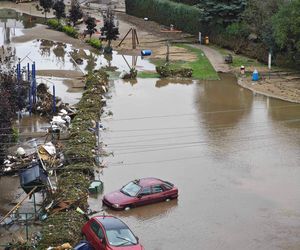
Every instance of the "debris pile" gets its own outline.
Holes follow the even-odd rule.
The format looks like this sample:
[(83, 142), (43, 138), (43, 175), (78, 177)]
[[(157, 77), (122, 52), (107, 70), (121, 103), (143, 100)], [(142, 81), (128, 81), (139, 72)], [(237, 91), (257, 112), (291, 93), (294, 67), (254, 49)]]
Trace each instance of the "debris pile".
[(42, 233), (43, 237), (39, 243), (39, 249), (56, 249), (51, 247), (56, 247), (61, 245), (65, 243), (68, 243), (74, 246), (78, 242), (80, 241), (81, 237), (81, 229), (86, 219), (80, 214), (74, 210), (68, 210), (70, 211), (62, 212), (58, 213), (53, 216), (49, 216), (47, 220), (45, 221), (43, 226)]
[(121, 71), (120, 78), (123, 79), (136, 79), (137, 75), (137, 70), (135, 68), (131, 68), (129, 72), (123, 71), (122, 73)]
[(37, 248), (45, 249), (66, 243), (70, 243), (72, 246), (80, 240), (81, 236), (81, 228), (86, 220), (88, 208), (87, 197), (88, 199), (88, 190), (91, 181), (94, 177), (96, 142), (95, 129), (96, 131), (96, 121), (100, 121), (100, 111), (103, 104), (104, 96), (107, 90), (108, 75), (104, 72), (100, 71), (93, 74), (88, 75), (86, 79), (86, 90), (77, 106), (78, 111), (72, 122), (70, 129), (70, 136), (63, 148), (66, 162), (62, 168), (58, 169), (58, 190), (51, 196), (51, 200), (48, 199), (49, 204), (47, 212), (48, 217), (42, 227), (42, 233), (43, 237)]

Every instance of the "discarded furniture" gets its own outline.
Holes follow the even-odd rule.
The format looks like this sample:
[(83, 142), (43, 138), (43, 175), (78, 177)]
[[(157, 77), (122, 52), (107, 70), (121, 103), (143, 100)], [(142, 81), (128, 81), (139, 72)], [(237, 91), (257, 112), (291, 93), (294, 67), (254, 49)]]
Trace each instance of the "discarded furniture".
[(37, 187), (34, 192), (38, 192), (44, 188), (47, 184), (47, 180), (48, 176), (46, 171), (36, 162), (37, 163), (32, 163), (32, 165), (28, 168), (20, 171), (19, 175), (20, 179), (20, 184), (24, 191), (28, 194), (35, 187)]

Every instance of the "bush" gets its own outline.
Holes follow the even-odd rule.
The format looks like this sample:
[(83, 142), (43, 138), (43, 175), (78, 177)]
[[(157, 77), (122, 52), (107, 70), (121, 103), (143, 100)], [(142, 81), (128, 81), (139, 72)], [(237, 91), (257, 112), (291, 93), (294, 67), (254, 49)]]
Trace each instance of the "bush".
[(246, 38), (250, 35), (250, 31), (247, 25), (243, 23), (232, 23), (234, 24), (230, 24), (226, 29), (226, 35), (228, 35), (232, 37), (241, 37)]
[(76, 38), (78, 37), (78, 33), (74, 27), (66, 25), (67, 26), (63, 26), (62, 31), (68, 35), (72, 37)]
[(167, 65), (157, 66), (156, 67), (156, 71), (162, 78), (169, 77), (181, 77), (188, 78), (192, 77), (193, 70), (190, 68), (177, 68), (173, 66), (166, 64)]
[(150, 19), (162, 24), (169, 26), (171, 24), (175, 25), (175, 27), (192, 34), (198, 34), (199, 31), (204, 30), (204, 26), (201, 25), (201, 22), (203, 14), (201, 10), (195, 7), (173, 2), (168, 0), (125, 0), (126, 8), (126, 13), (140, 17), (149, 17)]
[(57, 19), (51, 19), (47, 21), (47, 24), (49, 27), (58, 31), (61, 31), (74, 38), (78, 38), (78, 33), (74, 27), (67, 25), (63, 26)]
[(86, 39), (86, 43), (90, 44), (91, 46), (97, 49), (101, 49), (102, 48), (102, 44), (100, 40), (96, 38), (92, 38), (87, 40)]
[(59, 29), (57, 28), (61, 25), (58, 20), (54, 19), (51, 19), (47, 21), (47, 25), (50, 27), (54, 29)]

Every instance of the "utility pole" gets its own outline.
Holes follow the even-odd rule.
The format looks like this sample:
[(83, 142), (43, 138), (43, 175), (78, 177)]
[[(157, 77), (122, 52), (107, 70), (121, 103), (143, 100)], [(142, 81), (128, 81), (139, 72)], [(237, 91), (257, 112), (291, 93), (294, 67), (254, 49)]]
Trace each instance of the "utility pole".
[(170, 46), (169, 41), (167, 41), (166, 44), (167, 48), (166, 59), (167, 64), (169, 61), (169, 44)]

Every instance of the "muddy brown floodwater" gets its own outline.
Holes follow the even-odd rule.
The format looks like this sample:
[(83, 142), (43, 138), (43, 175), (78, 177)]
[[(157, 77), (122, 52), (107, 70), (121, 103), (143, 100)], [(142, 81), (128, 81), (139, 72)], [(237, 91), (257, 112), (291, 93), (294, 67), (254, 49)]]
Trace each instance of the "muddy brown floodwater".
[[(230, 75), (221, 75), (221, 81), (180, 83), (163, 81), (155, 79), (139, 79), (137, 84), (132, 85), (121, 80), (115, 81), (111, 91), (112, 98), (109, 100), (107, 109), (113, 112), (113, 117), (103, 117), (103, 122), (107, 130), (102, 133), (107, 152), (113, 152), (113, 156), (103, 159), (107, 166), (101, 177), (104, 182), (104, 193), (114, 191), (131, 180), (142, 177), (153, 176), (171, 181), (178, 186), (180, 194), (178, 200), (117, 212), (105, 209), (106, 213), (115, 215), (123, 219), (139, 237), (145, 248), (150, 250), (201, 249), (300, 249), (300, 243), (300, 152), (299, 148), (300, 138), (300, 105), (254, 95), (249, 91), (238, 86), (234, 77)], [(101, 210), (101, 196), (90, 198), (91, 209)]]

